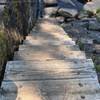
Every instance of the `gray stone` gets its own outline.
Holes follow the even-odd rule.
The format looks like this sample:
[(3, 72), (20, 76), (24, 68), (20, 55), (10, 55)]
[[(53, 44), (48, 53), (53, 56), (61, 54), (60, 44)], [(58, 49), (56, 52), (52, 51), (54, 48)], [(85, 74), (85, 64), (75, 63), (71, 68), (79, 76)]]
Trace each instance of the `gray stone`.
[(89, 34), (88, 35), (89, 38), (93, 39), (95, 43), (98, 42), (96, 43), (100, 43), (100, 32), (96, 31), (88, 31)]
[(46, 7), (48, 8), (44, 8), (44, 14), (50, 16), (54, 16), (58, 13), (57, 12), (58, 7)]
[(78, 11), (81, 11), (79, 10), (83, 9), (83, 4), (80, 3), (76, 0), (58, 0), (58, 6), (61, 8), (65, 8), (74, 9)]
[(93, 40), (89, 38), (82, 38), (80, 39), (82, 43), (87, 44), (93, 44)]
[(46, 7), (47, 6), (57, 6), (58, 2), (57, 0), (43, 0)]
[(88, 26), (88, 22), (86, 21), (81, 21), (77, 20), (72, 22), (73, 27), (77, 28), (81, 27), (79, 28), (87, 28)]
[(100, 45), (98, 44), (99, 45), (95, 45), (95, 52), (100, 54)]
[(81, 10), (83, 11), (80, 11), (78, 17), (79, 19), (88, 18), (93, 16), (93, 12), (85, 10)]
[(75, 9), (64, 8), (60, 8), (58, 11), (58, 14), (62, 15), (60, 16), (69, 17), (75, 17), (78, 13), (79, 12)]
[(99, 23), (96, 21), (89, 21), (89, 27), (88, 28), (89, 30), (100, 31), (100, 23)]
[(91, 12), (96, 13), (96, 10), (100, 8), (100, 0), (92, 0), (92, 2), (90, 2), (84, 5), (84, 9), (89, 11), (93, 11)]
[(96, 50), (94, 49), (92, 44), (84, 44), (84, 49), (86, 53), (92, 53)]
[(59, 23), (63, 23), (65, 19), (63, 18), (65, 17), (56, 17), (56, 19)]

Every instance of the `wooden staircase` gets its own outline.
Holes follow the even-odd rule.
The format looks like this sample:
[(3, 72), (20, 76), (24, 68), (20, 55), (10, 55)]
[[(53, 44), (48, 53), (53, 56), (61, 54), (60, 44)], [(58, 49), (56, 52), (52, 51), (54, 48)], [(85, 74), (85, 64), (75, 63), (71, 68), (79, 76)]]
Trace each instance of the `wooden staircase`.
[(0, 92), (0, 100), (100, 100), (100, 88), (97, 77), (95, 69), (93, 63), (91, 59), (86, 59), (85, 53), (81, 51), (80, 50), (79, 48), (75, 43), (67, 34), (58, 24), (55, 19), (51, 18), (47, 19), (44, 18), (39, 20), (35, 28), (36, 29), (33, 29), (31, 33), (26, 39), (23, 44), (19, 46), (19, 51), (15, 53), (14, 60), (7, 63), (4, 79), (2, 83), (2, 86)]

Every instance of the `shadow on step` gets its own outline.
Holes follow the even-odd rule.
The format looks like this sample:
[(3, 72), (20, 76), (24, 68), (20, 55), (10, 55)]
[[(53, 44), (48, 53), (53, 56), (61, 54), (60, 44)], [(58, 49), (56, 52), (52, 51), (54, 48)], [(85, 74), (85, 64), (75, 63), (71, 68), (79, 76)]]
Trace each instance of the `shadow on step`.
[[(17, 94), (18, 94), (18, 88), (20, 87), (17, 87), (16, 82), (12, 80), (7, 80), (9, 81), (3, 81), (2, 86), (0, 90), (0, 100), (21, 100), (19, 95), (19, 98)], [(17, 98), (19, 99), (16, 99)]]

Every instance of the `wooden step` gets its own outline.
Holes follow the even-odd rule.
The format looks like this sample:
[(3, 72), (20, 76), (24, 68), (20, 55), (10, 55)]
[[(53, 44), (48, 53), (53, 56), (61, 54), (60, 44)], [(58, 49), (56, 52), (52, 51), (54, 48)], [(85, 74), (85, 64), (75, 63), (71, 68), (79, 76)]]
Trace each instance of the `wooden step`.
[(26, 44), (31, 45), (75, 45), (75, 42), (73, 41), (66, 40), (66, 41), (61, 40), (63, 41), (53, 40), (45, 40), (41, 39), (43, 40), (39, 39), (41, 40), (25, 40), (23, 44), (28, 45)]
[[(72, 41), (72, 39), (66, 35), (62, 36), (62, 38), (61, 37), (60, 38), (54, 37), (54, 36), (50, 36), (46, 34), (46, 35), (44, 34), (43, 36), (41, 32), (41, 35), (38, 35), (39, 33), (38, 34), (36, 33), (36, 35), (31, 35), (26, 37), (26, 40), (24, 41), (24, 44), (28, 44), (29, 45), (31, 44), (32, 45), (33, 44), (33, 45), (47, 45), (48, 44), (48, 45), (75, 45), (75, 41)], [(47, 36), (46, 36), (47, 35)]]
[(50, 50), (52, 51), (48, 50), (44, 50), (46, 49), (42, 50), (30, 50), (26, 51), (28, 50), (23, 50), (15, 52), (14, 59), (15, 60), (37, 60), (41, 59), (39, 60), (53, 59), (72, 59), (70, 58), (74, 59), (72, 58), (81, 59), (86, 59), (85, 53), (81, 51), (63, 51), (65, 50), (60, 51), (56, 51)]
[(14, 60), (16, 61), (12, 61), (8, 62), (6, 68), (3, 82), (0, 91), (0, 100), (100, 100), (100, 86), (98, 82), (97, 76), (92, 60), (90, 59), (87, 60), (84, 53), (80, 51), (71, 49), (70, 47), (76, 46), (75, 43), (66, 33), (54, 20), (50, 19), (43, 19), (38, 23), (37, 27), (37, 31), (41, 33), (36, 34), (33, 32), (27, 37), (24, 43), (24, 45), (19, 47), (19, 51), (15, 53)]
[[(67, 33), (61, 32), (64, 31), (62, 29), (61, 30), (56, 29), (52, 31), (52, 29), (50, 31), (52, 31), (51, 33), (50, 32), (41, 32), (40, 34), (39, 32), (32, 32), (33, 33), (27, 36), (26, 38), (26, 40), (48, 40), (48, 41), (72, 41), (72, 38), (70, 38)], [(59, 34), (57, 31), (61, 31)], [(48, 29), (49, 30), (49, 29)]]
[[(53, 20), (53, 23), (52, 20), (45, 19), (43, 22), (39, 22), (39, 24), (37, 24), (36, 29), (38, 32), (39, 34), (40, 32), (43, 36), (41, 37), (45, 36), (42, 34), (46, 34), (44, 35), (49, 34), (49, 36), (52, 36), (58, 39), (64, 39), (67, 35), (67, 39), (70, 38), (71, 39), (61, 26), (57, 24), (57, 20), (55, 20), (56, 22), (55, 24)], [(35, 32), (31, 33), (31, 34), (35, 34), (33, 33)]]
[(57, 80), (65, 79), (69, 80), (76, 79), (92, 78), (93, 80), (97, 80), (97, 76), (92, 62), (91, 60), (87, 60), (83, 59), (84, 60), (79, 60), (75, 59), (78, 61), (70, 60), (72, 61), (64, 60), (58, 60), (42, 61), (12, 61), (8, 63), (6, 68), (4, 80), (11, 80), (20, 81), (24, 80), (22, 81), (38, 80), (46, 80), (44, 79), (51, 80), (55, 80), (59, 79)]
[(88, 100), (100, 100), (100, 90), (99, 83), (98, 85), (95, 81), (91, 81), (89, 78), (88, 80), (82, 81), (75, 80), (71, 82), (70, 80), (70, 82), (66, 80), (53, 80), (37, 81), (15, 81), (7, 82), (3, 82), (2, 87), (2, 93), (0, 95), (0, 100), (85, 100), (83, 99)]
[(24, 50), (34, 50), (32, 51), (37, 50), (44, 50), (45, 48), (45, 51), (56, 51), (54, 50), (58, 51), (56, 50), (63, 51), (70, 51), (68, 50), (73, 51), (80, 51), (79, 46), (77, 45), (72, 45), (74, 46), (66, 45), (68, 46), (64, 45), (42, 45), (44, 46), (40, 45), (26, 45), (28, 44), (24, 45), (25, 44), (19, 46), (19, 51)]

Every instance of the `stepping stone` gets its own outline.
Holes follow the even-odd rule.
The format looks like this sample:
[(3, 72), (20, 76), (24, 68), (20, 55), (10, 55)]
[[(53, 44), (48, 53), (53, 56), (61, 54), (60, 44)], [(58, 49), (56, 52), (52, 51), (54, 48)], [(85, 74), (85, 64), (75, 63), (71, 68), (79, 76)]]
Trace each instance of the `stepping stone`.
[(5, 74), (4, 80), (7, 81), (11, 80), (16, 81), (23, 81), (40, 80), (54, 80), (61, 79), (59, 80), (67, 79), (65, 80), (77, 79), (81, 79), (79, 78), (84, 79), (91, 78), (92, 80), (96, 80), (97, 78), (96, 71), (95, 73), (94, 66), (91, 64), (93, 64), (91, 60), (84, 60), (86, 59), (80, 60), (76, 59), (76, 61), (72, 60), (68, 59), (70, 60), (59, 60), (39, 61), (37, 60), (36, 62), (35, 60), (31, 61), (16, 61), (8, 62), (6, 69)]

